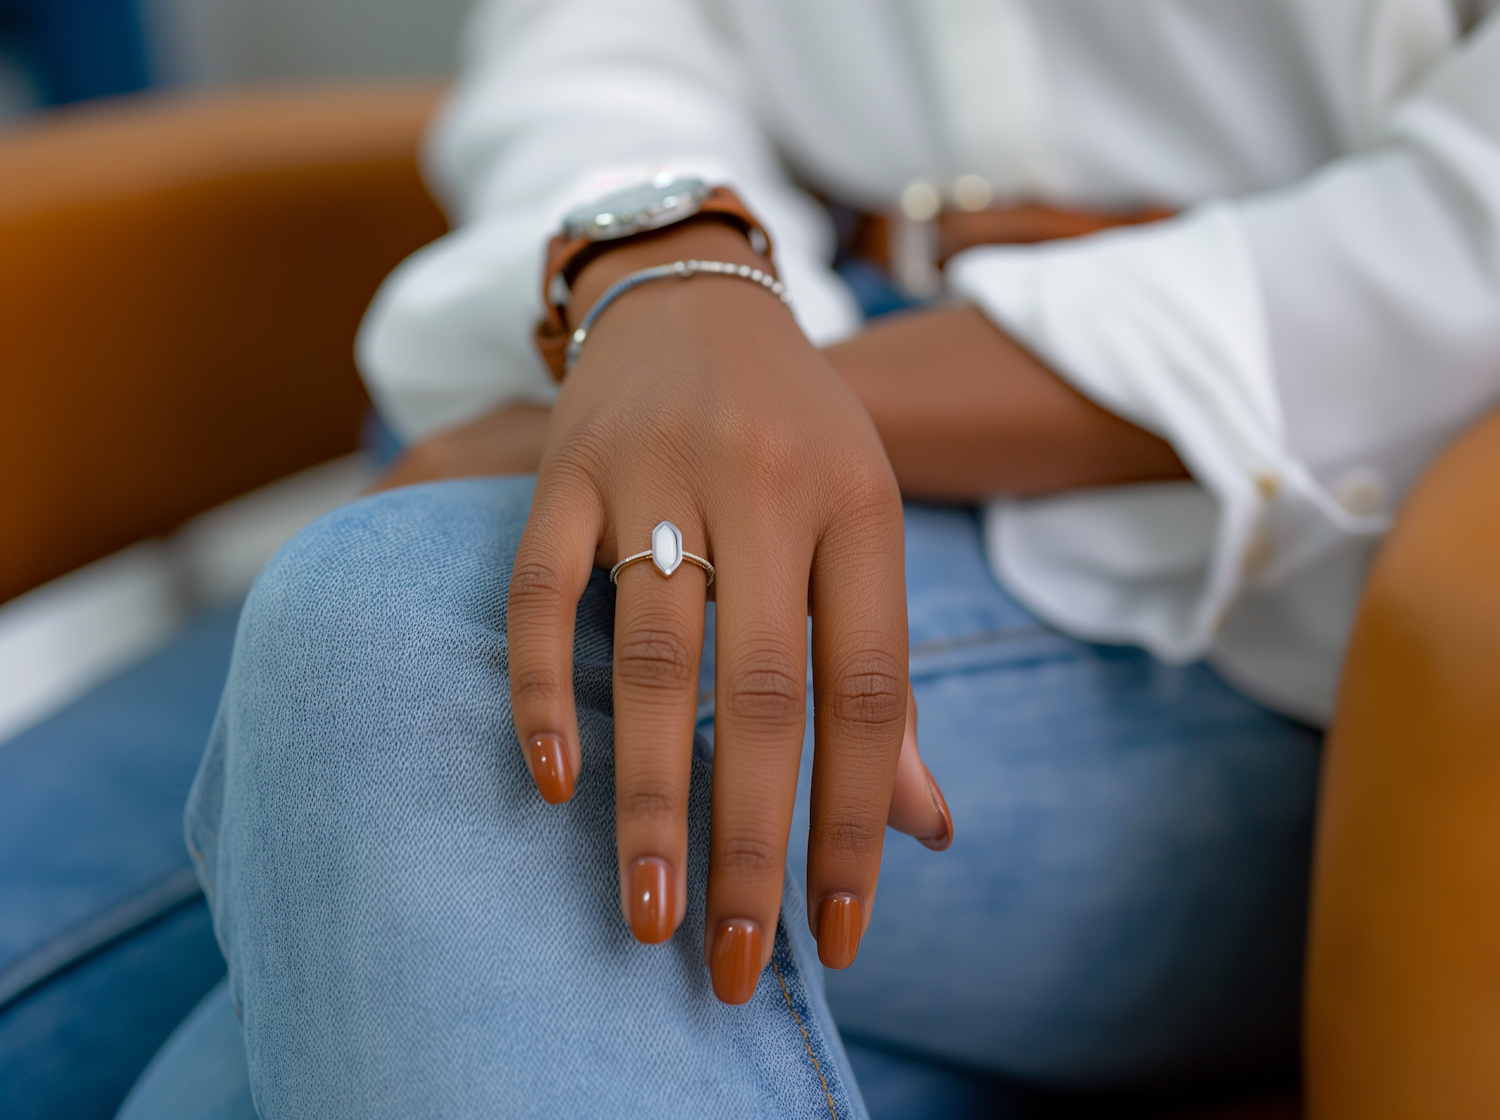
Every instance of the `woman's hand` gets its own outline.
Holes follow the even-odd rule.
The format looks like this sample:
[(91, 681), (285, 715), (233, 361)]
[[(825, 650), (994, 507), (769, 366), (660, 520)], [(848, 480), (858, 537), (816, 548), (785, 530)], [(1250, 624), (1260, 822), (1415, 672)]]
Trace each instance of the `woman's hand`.
[[(808, 867), (809, 910), (824, 960), (841, 967), (851, 961), (870, 913), (909, 711), (901, 495), (875, 430), (857, 400), (774, 297), (741, 279), (702, 275), (647, 284), (622, 297), (602, 315), (564, 386), (550, 421), (532, 512), (515, 561), (509, 600), (510, 677), (515, 725), (539, 791), (554, 803), (569, 798), (581, 764), (570, 672), (576, 605), (593, 570), (650, 547), (651, 529), (663, 519), (680, 526), (685, 550), (710, 558), (716, 569), (717, 641), (715, 754), (706, 952), (716, 994), (729, 1004), (748, 1001), (773, 948), (805, 718), (807, 618), (811, 613), (816, 744)], [(684, 917), (688, 791), (706, 591), (704, 571), (685, 563), (669, 579), (645, 561), (620, 572), (615, 626), (614, 697), (618, 852), (623, 911), (640, 941), (666, 941)], [(699, 223), (617, 249), (590, 264), (575, 282), (574, 320), (619, 276), (647, 265), (688, 257), (764, 265), (741, 235), (722, 225)], [(925, 789), (928, 814), (922, 821), (920, 796), (896, 800), (916, 806), (914, 827), (941, 841), (951, 831)]]

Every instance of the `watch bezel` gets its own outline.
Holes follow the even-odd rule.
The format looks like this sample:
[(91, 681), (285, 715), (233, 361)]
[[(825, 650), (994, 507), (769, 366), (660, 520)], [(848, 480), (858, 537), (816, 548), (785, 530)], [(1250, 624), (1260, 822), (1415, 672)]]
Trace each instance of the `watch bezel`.
[(569, 212), (564, 219), (565, 234), (571, 239), (581, 238), (593, 242), (614, 240), (672, 225), (698, 213), (712, 191), (704, 180), (693, 178), (679, 178), (664, 183), (653, 180), (621, 189)]

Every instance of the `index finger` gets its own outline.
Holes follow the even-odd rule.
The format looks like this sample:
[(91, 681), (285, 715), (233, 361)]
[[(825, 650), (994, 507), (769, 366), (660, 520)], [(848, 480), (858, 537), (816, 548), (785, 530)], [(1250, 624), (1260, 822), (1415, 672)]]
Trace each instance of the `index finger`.
[(592, 488), (546, 471), (539, 479), (530, 515), (518, 547), (509, 584), (506, 628), (513, 723), (528, 767), (542, 797), (553, 805), (570, 799), (582, 765), (572, 683), (573, 643), (577, 606), (590, 577), (603, 514)]

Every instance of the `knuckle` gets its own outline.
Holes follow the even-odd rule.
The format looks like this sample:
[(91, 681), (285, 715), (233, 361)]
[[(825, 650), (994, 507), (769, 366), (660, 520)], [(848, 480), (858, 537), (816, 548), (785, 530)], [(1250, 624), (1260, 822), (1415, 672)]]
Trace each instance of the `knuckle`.
[(898, 487), (890, 470), (877, 463), (862, 461), (849, 469), (844, 477), (840, 502), (841, 507), (858, 515), (867, 517), (884, 516), (900, 509), (901, 500)]
[(762, 424), (745, 424), (736, 429), (734, 444), (741, 471), (751, 484), (753, 489), (775, 493), (800, 488), (806, 477), (805, 456), (801, 443), (775, 427)]
[(843, 725), (877, 734), (904, 728), (907, 702), (904, 667), (883, 650), (863, 650), (850, 659), (850, 666), (837, 676), (825, 702), (831, 714)]
[(884, 823), (877, 829), (869, 824), (855, 820), (841, 820), (828, 824), (818, 831), (818, 840), (826, 852), (837, 857), (857, 860), (871, 853), (883, 839)]
[(800, 728), (805, 720), (805, 701), (806, 679), (801, 663), (774, 653), (765, 652), (752, 655), (723, 692), (720, 701), (729, 720), (770, 729)]
[(721, 867), (749, 877), (757, 877), (782, 873), (782, 855), (774, 845), (761, 838), (750, 836), (733, 836), (725, 839), (715, 847), (716, 860)]
[(582, 421), (560, 436), (549, 457), (548, 470), (556, 482), (565, 485), (588, 485), (610, 459), (610, 450), (615, 441), (611, 427), (601, 416), (596, 415)]
[(621, 787), (617, 801), (617, 807), (621, 815), (634, 819), (652, 819), (673, 818), (683, 815), (684, 801), (681, 791), (677, 787), (665, 782), (640, 782)]
[(697, 669), (695, 652), (686, 638), (672, 630), (660, 627), (641, 626), (633, 628), (630, 633), (619, 639), (616, 651), (615, 670), (619, 680), (630, 686), (652, 689), (677, 689), (696, 685)]
[(798, 479), (804, 477), (791, 453), (775, 448), (766, 448), (751, 459), (749, 474), (756, 488), (769, 493), (781, 493), (800, 490)]
[(566, 691), (564, 682), (560, 675), (549, 669), (517, 670), (512, 666), (510, 679), (513, 704), (518, 707), (536, 707), (551, 704), (563, 698)]
[(543, 609), (556, 606), (567, 599), (570, 590), (562, 572), (553, 565), (540, 557), (523, 555), (518, 557), (510, 577), (509, 596), (512, 607)]

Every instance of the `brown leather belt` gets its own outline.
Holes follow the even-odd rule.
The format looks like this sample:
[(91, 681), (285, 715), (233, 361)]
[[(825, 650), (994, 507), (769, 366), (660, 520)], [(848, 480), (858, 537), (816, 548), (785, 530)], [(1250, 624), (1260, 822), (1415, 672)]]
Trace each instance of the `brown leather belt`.
[(896, 283), (915, 295), (929, 295), (935, 292), (938, 272), (953, 255), (978, 245), (1023, 244), (1082, 236), (1115, 227), (1142, 224), (1172, 217), (1174, 212), (1158, 206), (1123, 212), (1090, 211), (1029, 204), (972, 211), (948, 209), (927, 222), (916, 222), (900, 214), (864, 213), (859, 217), (845, 247), (850, 254), (870, 260), (885, 268)]

